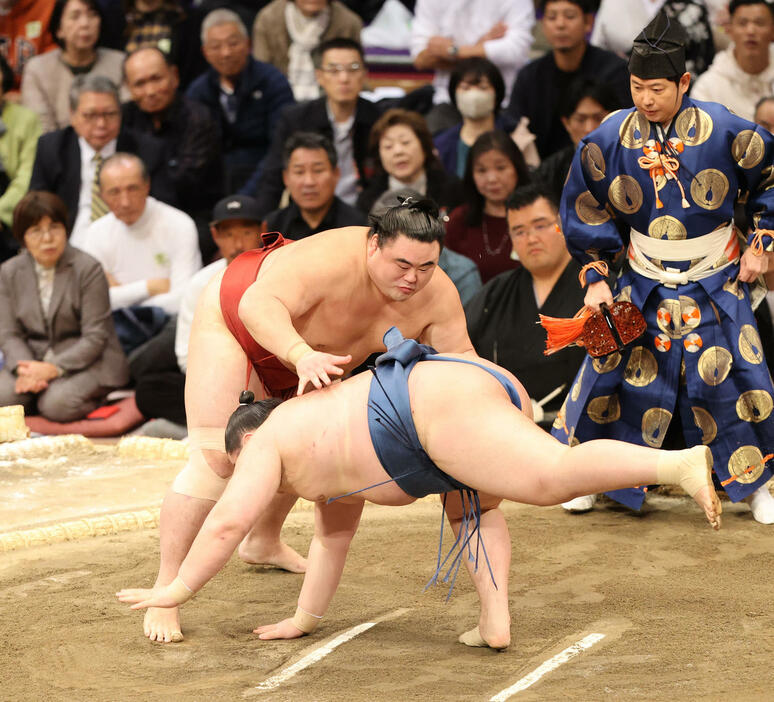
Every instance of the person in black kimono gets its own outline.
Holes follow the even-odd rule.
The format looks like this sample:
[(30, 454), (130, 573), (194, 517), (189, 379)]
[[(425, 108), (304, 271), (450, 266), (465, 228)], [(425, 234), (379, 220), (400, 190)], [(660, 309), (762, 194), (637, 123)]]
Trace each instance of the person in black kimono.
[(558, 225), (558, 204), (549, 186), (538, 183), (516, 188), (507, 201), (507, 218), (513, 250), (523, 264), (520, 268), (497, 275), (465, 306), (469, 335), (479, 355), (504, 367), (518, 376), (532, 398), (536, 421), (543, 415), (547, 421), (552, 420), (584, 358), (584, 351), (576, 347), (568, 348), (547, 357), (543, 354), (546, 339), (544, 330), (538, 323), (538, 314), (564, 318), (573, 316), (584, 304), (578, 281), (579, 265), (571, 258)]

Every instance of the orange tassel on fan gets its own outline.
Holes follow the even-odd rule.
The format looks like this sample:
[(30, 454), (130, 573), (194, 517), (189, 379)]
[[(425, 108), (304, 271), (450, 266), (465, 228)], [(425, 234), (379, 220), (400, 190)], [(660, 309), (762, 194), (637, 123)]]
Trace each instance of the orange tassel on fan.
[(544, 351), (544, 355), (550, 355), (572, 344), (583, 346), (581, 338), (586, 320), (594, 313), (589, 308), (584, 307), (572, 318), (568, 319), (539, 315), (540, 324), (544, 327), (547, 333), (546, 349)]

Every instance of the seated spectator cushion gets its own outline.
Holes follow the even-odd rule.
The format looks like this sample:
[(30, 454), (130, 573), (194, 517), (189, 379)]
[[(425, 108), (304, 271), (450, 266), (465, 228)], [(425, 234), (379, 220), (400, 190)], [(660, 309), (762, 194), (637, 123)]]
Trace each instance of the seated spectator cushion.
[(138, 409), (133, 396), (121, 400), (114, 404), (120, 409), (109, 417), (102, 419), (85, 419), (72, 422), (60, 423), (51, 421), (39, 416), (26, 417), (25, 421), (30, 431), (46, 435), (79, 434), (89, 437), (114, 437), (127, 433), (145, 420)]

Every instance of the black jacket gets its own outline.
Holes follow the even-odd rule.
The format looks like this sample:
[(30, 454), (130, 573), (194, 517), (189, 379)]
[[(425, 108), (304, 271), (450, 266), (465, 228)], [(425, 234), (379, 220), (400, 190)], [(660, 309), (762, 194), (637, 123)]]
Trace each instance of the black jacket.
[(621, 108), (632, 106), (629, 85), (629, 75), (626, 62), (615, 54), (595, 46), (588, 45), (578, 70), (574, 72), (566, 72), (558, 69), (551, 51), (525, 65), (518, 73), (507, 110), (508, 114), (517, 121), (524, 115), (530, 119), (529, 129), (536, 137), (536, 145), (542, 159), (572, 143), (561, 122), (559, 114), (561, 99), (575, 79), (585, 79), (609, 86), (615, 94)]
[(132, 101), (122, 105), (122, 124), (126, 127), (164, 142), (166, 150), (168, 175), (176, 189), (178, 206), (191, 216), (204, 211), (208, 220), (213, 205), (224, 195), (222, 185), (223, 164), (220, 152), (217, 128), (206, 107), (197, 102), (178, 94), (162, 116), (160, 127), (156, 128), (151, 115), (144, 112)]
[[(333, 128), (328, 119), (326, 104), (327, 98), (323, 97), (311, 101), (289, 106), (283, 112), (277, 124), (270, 149), (264, 161), (262, 170), (251, 178), (241, 192), (257, 199), (260, 213), (266, 215), (278, 206), (284, 187), (282, 176), (282, 156), (285, 142), (289, 136), (298, 131), (309, 131), (321, 134), (333, 141)], [(353, 129), (353, 151), (362, 189), (367, 186), (369, 172), (368, 155), (368, 141), (371, 128), (380, 116), (380, 111), (374, 104), (362, 98), (358, 98)]]
[(295, 240), (307, 237), (317, 233), (331, 229), (350, 226), (367, 226), (367, 216), (359, 210), (334, 197), (333, 203), (322, 220), (316, 228), (312, 229), (304, 219), (298, 206), (292, 201), (288, 207), (270, 213), (266, 219), (267, 231), (279, 231), (287, 238)]
[[(72, 126), (64, 128), (42, 135), (39, 140), (30, 183), (30, 190), (44, 190), (57, 194), (67, 205), (69, 216), (69, 225), (71, 229), (77, 216), (81, 185), (81, 156), (78, 136)], [(116, 151), (132, 153), (141, 158), (145, 164), (151, 180), (151, 195), (157, 199), (177, 207), (174, 187), (166, 171), (167, 162), (163, 143), (152, 137), (122, 127), (118, 137)]]

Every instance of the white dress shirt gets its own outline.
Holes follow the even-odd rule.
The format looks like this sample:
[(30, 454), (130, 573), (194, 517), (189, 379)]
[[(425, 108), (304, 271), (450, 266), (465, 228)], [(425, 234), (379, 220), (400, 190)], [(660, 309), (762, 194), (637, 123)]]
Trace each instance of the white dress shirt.
[[(483, 46), (487, 58), (497, 65), (503, 76), (506, 88), (506, 104), (518, 71), (529, 59), (529, 51), (533, 41), (531, 30), (535, 21), (533, 0), (416, 0), (411, 42), (411, 55), (413, 59), (425, 49), (430, 38), (434, 36), (450, 37), (457, 46), (473, 45), (497, 23), (502, 22), (507, 25), (507, 32), (502, 38), (485, 42)], [(436, 104), (449, 101), (448, 86), (449, 72), (445, 70), (436, 70), (433, 83), (435, 90), (434, 100)]]
[[(80, 136), (78, 140), (81, 158), (81, 181), (78, 205), (78, 211), (70, 237), (70, 244), (78, 248), (78, 242), (91, 223), (91, 203), (92, 187), (96, 169), (94, 158), (97, 152)], [(104, 160), (116, 153), (116, 140), (114, 139), (102, 148), (99, 152)]]

